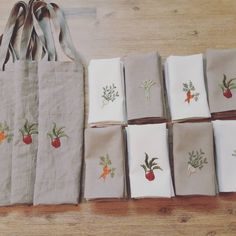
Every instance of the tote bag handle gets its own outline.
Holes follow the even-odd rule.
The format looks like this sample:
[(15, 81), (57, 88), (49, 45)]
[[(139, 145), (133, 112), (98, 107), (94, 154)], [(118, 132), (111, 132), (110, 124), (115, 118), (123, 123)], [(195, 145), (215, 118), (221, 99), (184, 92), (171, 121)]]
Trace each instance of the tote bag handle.
[(49, 60), (58, 60), (52, 28), (51, 22), (52, 22), (56, 33), (56, 37), (59, 42), (63, 52), (69, 58), (74, 61), (78, 62), (82, 64), (81, 56), (78, 53), (73, 43), (67, 23), (63, 13), (57, 4), (53, 3), (48, 4), (44, 2), (40, 1), (35, 1), (33, 5), (33, 13), (32, 11), (33, 16), (35, 29), (41, 40), (49, 55)]
[(13, 56), (13, 60), (17, 59), (18, 58), (18, 54), (17, 52), (15, 39), (17, 38), (16, 36), (19, 29), (24, 23), (26, 15), (27, 9), (27, 5), (22, 1), (20, 1), (16, 3), (12, 9), (9, 17), (2, 37), (0, 51), (0, 70), (4, 70), (5, 65), (9, 59), (9, 50), (11, 51)]

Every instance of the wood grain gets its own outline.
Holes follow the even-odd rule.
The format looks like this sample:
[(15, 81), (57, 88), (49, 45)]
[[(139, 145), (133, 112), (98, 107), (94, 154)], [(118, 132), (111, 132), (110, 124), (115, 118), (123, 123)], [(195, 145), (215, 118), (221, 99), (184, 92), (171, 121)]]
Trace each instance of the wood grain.
[[(236, 1), (232, 0), (121, 0), (54, 0), (65, 9), (73, 37), (77, 48), (83, 56), (86, 64), (92, 58), (101, 58), (121, 56), (135, 52), (146, 52), (156, 50), (165, 58), (170, 54), (183, 55), (203, 52), (208, 48), (229, 48), (236, 47)], [(83, 203), (78, 206), (42, 206), (38, 207), (24, 206), (4, 207), (0, 208), (0, 235), (22, 235), (26, 236), (39, 235), (150, 235), (177, 235), (191, 235), (221, 236), (236, 235), (236, 194), (222, 194), (216, 197), (179, 197), (172, 199), (152, 199), (106, 202)], [(17, 1), (9, 0), (1, 0), (0, 17), (0, 29), (2, 33), (11, 7)], [(89, 103), (86, 102), (86, 110)]]

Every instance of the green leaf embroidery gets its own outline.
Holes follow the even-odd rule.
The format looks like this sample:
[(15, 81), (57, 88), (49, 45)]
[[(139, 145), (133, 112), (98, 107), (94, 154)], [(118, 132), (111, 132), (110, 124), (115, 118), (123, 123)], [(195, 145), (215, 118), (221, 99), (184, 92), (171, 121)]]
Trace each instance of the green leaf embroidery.
[(157, 83), (153, 80), (144, 80), (143, 82), (142, 80), (140, 87), (144, 89), (144, 93), (146, 101), (149, 102), (150, 100), (150, 94), (151, 88)]
[(112, 85), (106, 86), (102, 88), (103, 92), (102, 96), (103, 100), (102, 107), (104, 107), (104, 106), (109, 104), (110, 101), (113, 102), (115, 101), (118, 96), (119, 98), (119, 94), (117, 90), (116, 90), (117, 88), (113, 82)]

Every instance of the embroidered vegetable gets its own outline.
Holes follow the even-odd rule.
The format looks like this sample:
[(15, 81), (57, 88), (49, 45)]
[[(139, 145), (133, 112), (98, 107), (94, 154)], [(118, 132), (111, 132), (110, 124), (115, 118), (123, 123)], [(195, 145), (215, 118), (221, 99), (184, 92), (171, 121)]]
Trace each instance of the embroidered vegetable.
[(6, 121), (4, 123), (0, 123), (0, 144), (6, 140), (7, 140), (8, 144), (9, 143), (12, 141), (13, 135), (10, 131), (10, 129)]
[(68, 134), (67, 136), (64, 131), (65, 127), (63, 127), (57, 128), (57, 125), (54, 121), (53, 123), (53, 127), (52, 131), (47, 134), (50, 137), (51, 141), (51, 145), (55, 148), (59, 148), (61, 145), (61, 138), (66, 137), (68, 138)]
[(145, 151), (145, 164), (143, 164), (140, 166), (144, 169), (145, 173), (145, 178), (149, 181), (153, 181), (155, 178), (154, 170), (164, 170), (154, 161), (158, 159), (159, 158), (152, 158), (149, 162), (149, 157), (147, 153)]
[(99, 178), (100, 179), (102, 178), (105, 182), (106, 178), (110, 175), (112, 179), (113, 178), (115, 174), (115, 168), (112, 167), (112, 163), (110, 159), (109, 160), (109, 156), (107, 153), (105, 156), (101, 156), (100, 158), (100, 162), (99, 165), (103, 166), (102, 173)]
[(236, 89), (236, 83), (235, 85), (234, 80), (236, 80), (236, 78), (231, 79), (227, 80), (227, 78), (225, 74), (223, 74), (223, 79), (222, 84), (219, 84), (220, 88), (221, 87), (223, 94), (226, 98), (230, 98), (232, 97), (232, 93), (231, 90)]
[(32, 135), (34, 134), (38, 134), (38, 124), (36, 123), (31, 123), (26, 119), (24, 126), (19, 130), (22, 135), (22, 141), (27, 145), (31, 144), (32, 142)]
[(142, 88), (144, 88), (144, 92), (146, 100), (149, 101), (150, 99), (150, 93), (151, 87), (155, 85), (156, 83), (155, 81), (151, 80), (145, 80), (144, 82), (143, 80), (140, 86)]
[(195, 151), (189, 152), (189, 158), (187, 172), (189, 176), (190, 176), (195, 173), (197, 169), (201, 170), (204, 166), (204, 165), (208, 163), (207, 160), (208, 159), (204, 157), (205, 153), (200, 149), (198, 152), (197, 150)]
[(103, 87), (103, 96), (102, 94), (103, 102), (102, 106), (103, 108), (106, 104), (107, 106), (110, 101), (113, 102), (115, 101), (118, 96), (119, 98), (119, 94), (118, 91), (115, 90), (117, 89), (114, 83), (111, 83), (113, 84), (108, 86)]
[(183, 83), (183, 91), (186, 93), (186, 97), (185, 102), (187, 102), (189, 104), (193, 98), (196, 102), (197, 102), (199, 98), (200, 93), (194, 93), (195, 89), (194, 85), (193, 85), (192, 81), (189, 81), (189, 83)]

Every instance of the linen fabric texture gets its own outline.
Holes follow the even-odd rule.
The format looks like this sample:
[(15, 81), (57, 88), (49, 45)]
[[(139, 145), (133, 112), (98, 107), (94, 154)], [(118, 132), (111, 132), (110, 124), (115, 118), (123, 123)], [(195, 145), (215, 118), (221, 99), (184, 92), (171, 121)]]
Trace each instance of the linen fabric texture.
[(216, 182), (214, 156), (213, 131), (212, 124), (209, 122), (204, 122), (202, 123), (177, 123), (173, 125), (173, 152), (174, 172), (176, 195), (216, 195)]
[(218, 113), (227, 112), (231, 111), (231, 116), (234, 110), (234, 115), (236, 114), (235, 109), (236, 111), (236, 70), (235, 66), (236, 60), (236, 49), (209, 49), (206, 53), (206, 57), (207, 65), (206, 69), (208, 89), (209, 103), (211, 113)]
[(127, 116), (129, 123), (139, 123), (159, 121), (165, 119), (165, 112), (163, 98), (163, 83), (161, 62), (161, 58), (157, 52), (150, 52), (152, 53), (138, 54), (133, 54), (124, 57), (125, 77)]
[(197, 55), (183, 56), (171, 56), (167, 58), (165, 65), (165, 75), (169, 106), (170, 107), (171, 117), (173, 121), (177, 120), (181, 120), (199, 118), (209, 118), (210, 114), (207, 100), (207, 96), (205, 87), (203, 67), (203, 58), (202, 54), (195, 54)]
[(110, 126), (112, 127), (98, 128), (89, 128), (85, 130), (85, 186), (84, 197), (88, 200), (101, 199), (124, 198), (126, 195), (125, 156), (124, 137), (124, 132), (120, 126)]
[(236, 173), (234, 168), (236, 163), (236, 146), (235, 142), (236, 138), (236, 121), (234, 120), (228, 121), (230, 120), (217, 120), (212, 122), (213, 124), (215, 141), (216, 155), (216, 165), (218, 181), (219, 189), (220, 192), (236, 192)]
[(160, 197), (170, 197), (174, 196), (174, 193), (171, 175), (171, 171), (169, 162), (168, 143), (168, 132), (166, 128), (166, 123), (162, 124), (136, 125), (130, 125), (126, 128), (127, 134), (128, 153), (129, 173), (130, 182), (131, 198), (142, 198), (147, 197), (151, 198)]
[(89, 98), (89, 111), (88, 124), (91, 126), (103, 126), (115, 124), (125, 124), (125, 105), (124, 90), (124, 86), (123, 65), (120, 58), (113, 58), (111, 59), (105, 59), (91, 60), (88, 67)]

